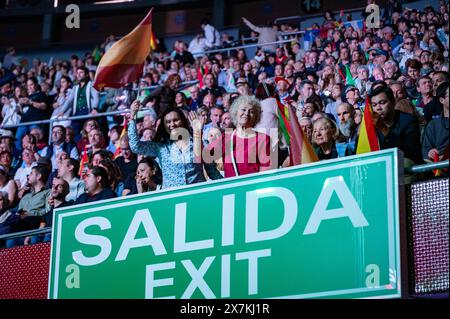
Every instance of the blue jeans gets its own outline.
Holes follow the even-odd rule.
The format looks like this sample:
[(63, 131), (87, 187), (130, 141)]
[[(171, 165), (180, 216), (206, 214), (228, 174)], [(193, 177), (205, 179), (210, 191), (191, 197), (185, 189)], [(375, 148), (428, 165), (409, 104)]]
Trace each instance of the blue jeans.
[(24, 238), (14, 238), (12, 239), (8, 239), (6, 242), (6, 248), (12, 248), (18, 246), (20, 246), (24, 244)]
[(41, 243), (50, 242), (51, 240), (51, 233), (50, 233), (43, 235), (39, 235), (33, 236), (31, 237), (30, 244), (34, 244)]

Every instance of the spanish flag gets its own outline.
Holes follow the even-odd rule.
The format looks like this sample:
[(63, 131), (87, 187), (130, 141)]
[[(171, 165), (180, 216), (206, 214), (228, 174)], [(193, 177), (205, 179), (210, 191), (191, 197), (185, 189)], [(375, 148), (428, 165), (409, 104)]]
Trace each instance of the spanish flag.
[(157, 46), (156, 38), (152, 29), (150, 40), (150, 47), (152, 51), (156, 50)]
[(297, 116), (290, 106), (283, 105), (278, 99), (277, 101), (280, 127), (290, 148), (290, 166), (292, 166), (319, 161), (318, 158), (311, 145), (300, 126)]
[(81, 178), (82, 176), (83, 171), (88, 164), (89, 164), (89, 160), (87, 151), (87, 147), (85, 145), (84, 149), (81, 161), (80, 160), (80, 165), (78, 174)]
[(100, 90), (105, 87), (119, 88), (138, 79), (141, 75), (143, 71), (143, 66), (145, 61), (151, 50), (152, 20), (152, 8), (147, 15), (135, 29), (115, 43), (103, 56), (98, 66), (93, 85), (95, 89)]
[(369, 152), (381, 150), (380, 149), (379, 143), (372, 117), (372, 109), (368, 95), (366, 98), (366, 105), (364, 111), (364, 115), (361, 124), (361, 126), (357, 143), (357, 147), (356, 154), (361, 154)]

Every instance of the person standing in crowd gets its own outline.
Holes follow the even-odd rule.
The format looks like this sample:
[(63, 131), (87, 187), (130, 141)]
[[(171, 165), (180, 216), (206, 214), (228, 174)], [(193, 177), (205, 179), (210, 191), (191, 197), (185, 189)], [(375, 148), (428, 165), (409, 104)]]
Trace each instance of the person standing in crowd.
[(262, 44), (268, 43), (272, 43), (277, 41), (279, 36), (278, 26), (274, 23), (268, 26), (262, 27), (258, 27), (252, 24), (249, 20), (242, 16), (242, 21), (252, 30), (259, 34), (258, 40), (258, 44), (262, 45), (262, 50), (265, 51), (275, 53), (276, 49), (276, 44), (272, 44), (264, 45)]
[(136, 100), (132, 103), (130, 116), (131, 118), (128, 129), (129, 142), (131, 149), (134, 153), (157, 158), (162, 171), (162, 177), (163, 179), (162, 188), (168, 188), (206, 181), (203, 172), (204, 167), (210, 179), (218, 179), (222, 178), (214, 163), (209, 163), (203, 164), (201, 158), (202, 136), (202, 131), (204, 122), (191, 112), (189, 119), (193, 129), (193, 137), (191, 137), (189, 124), (183, 112), (176, 108), (168, 108), (161, 116), (161, 123), (158, 128), (155, 136), (153, 140), (144, 142), (140, 141), (137, 130), (135, 118), (140, 107), (140, 102)]
[(254, 126), (261, 120), (261, 103), (254, 97), (246, 95), (238, 97), (233, 103), (230, 110), (231, 116), (236, 129), (230, 131), (226, 131), (221, 138), (208, 145), (207, 152), (211, 155), (211, 159), (215, 160), (222, 158), (224, 169), (224, 176), (229, 177), (238, 176), (272, 169), (278, 167), (278, 151), (272, 147), (270, 136), (256, 131)]
[[(24, 112), (21, 118), (21, 123), (24, 123), (34, 121), (44, 120), (47, 118), (48, 106), (48, 97), (43, 93), (41, 91), (38, 81), (35, 77), (31, 77), (31, 78), (27, 80), (27, 85), (28, 97), (19, 98), (19, 103), (21, 108)], [(28, 133), (33, 126), (21, 126), (17, 129), (16, 136), (16, 147), (18, 150), (22, 150), (21, 140), (24, 135)]]
[(219, 31), (213, 26), (209, 23), (208, 19), (202, 19), (201, 23), (201, 27), (204, 33), (205, 37), (205, 42), (206, 48), (211, 49), (209, 48), (215, 47), (219, 47), (221, 44), (221, 37)]
[[(78, 83), (70, 93), (62, 107), (61, 113), (66, 114), (70, 114), (73, 116), (78, 116), (90, 114), (95, 116), (98, 112), (99, 102), (99, 92), (93, 87), (93, 83), (89, 77), (89, 71), (84, 67), (78, 67), (76, 70), (76, 78)], [(75, 132), (75, 140), (77, 141), (81, 138), (80, 132), (85, 120), (72, 121), (72, 126)]]

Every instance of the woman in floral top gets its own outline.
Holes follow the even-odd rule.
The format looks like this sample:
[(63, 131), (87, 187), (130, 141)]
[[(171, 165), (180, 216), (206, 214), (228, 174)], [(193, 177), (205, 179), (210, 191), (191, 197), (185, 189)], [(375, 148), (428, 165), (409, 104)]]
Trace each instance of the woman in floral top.
[[(208, 164), (202, 163), (201, 156), (202, 141), (201, 139), (204, 120), (198, 118), (197, 114), (190, 112), (189, 117), (189, 122), (181, 110), (177, 108), (173, 107), (168, 108), (162, 115), (162, 120), (152, 141), (140, 141), (136, 125), (135, 117), (140, 107), (140, 102), (136, 100), (131, 105), (131, 120), (128, 127), (129, 141), (131, 149), (134, 153), (156, 158), (161, 168), (163, 179), (162, 188), (169, 188), (206, 181), (203, 171), (203, 167), (211, 179), (217, 179), (222, 178), (214, 163)], [(190, 133), (189, 123), (190, 122), (193, 132), (193, 137)]]

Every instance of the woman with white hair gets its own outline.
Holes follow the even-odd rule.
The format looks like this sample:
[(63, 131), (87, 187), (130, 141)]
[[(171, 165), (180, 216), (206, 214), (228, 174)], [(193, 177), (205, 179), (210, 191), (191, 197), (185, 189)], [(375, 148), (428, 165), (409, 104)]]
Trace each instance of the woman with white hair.
[(336, 149), (335, 141), (339, 135), (339, 131), (336, 123), (327, 117), (323, 117), (313, 122), (313, 131), (312, 136), (314, 145), (316, 146), (315, 151), (318, 156), (319, 160), (338, 158), (338, 153)]
[(207, 147), (208, 154), (212, 156), (212, 161), (222, 157), (225, 177), (231, 177), (264, 171), (272, 168), (276, 168), (278, 164), (277, 155), (277, 151), (271, 147), (271, 139), (269, 135), (254, 130), (255, 126), (261, 119), (261, 105), (258, 99), (252, 96), (245, 95), (237, 98), (232, 104), (230, 110), (231, 117), (236, 129), (230, 129), (225, 131), (221, 139), (217, 139)]

